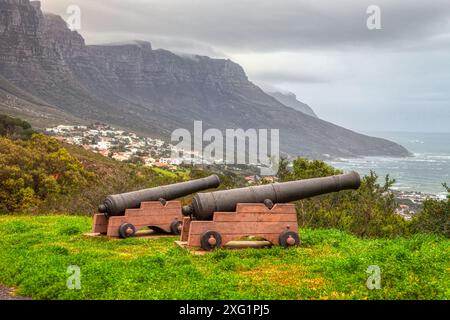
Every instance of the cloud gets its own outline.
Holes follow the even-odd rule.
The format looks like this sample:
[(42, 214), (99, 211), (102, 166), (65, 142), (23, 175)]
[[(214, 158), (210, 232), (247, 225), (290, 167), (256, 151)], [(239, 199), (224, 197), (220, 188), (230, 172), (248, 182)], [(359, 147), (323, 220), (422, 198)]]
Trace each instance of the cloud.
[(318, 76), (308, 75), (310, 76), (299, 73), (291, 72), (283, 70), (275, 71), (266, 71), (262, 70), (252, 74), (252, 78), (256, 79), (259, 81), (271, 83), (321, 83), (328, 82), (329, 80), (322, 78)]
[[(376, 47), (409, 46), (428, 40), (441, 30), (449, 30), (450, 4), (449, 0), (420, 1), (400, 0), (376, 0), (377, 5), (381, 8), (382, 30), (368, 30), (366, 23), (368, 15), (366, 11), (372, 0), (342, 0), (338, 1), (316, 0), (312, 1), (300, 0), (285, 0), (281, 1), (265, 0), (136, 0), (131, 1), (115, 0), (102, 1), (78, 0), (83, 16), (83, 32), (89, 41), (90, 33), (114, 33), (158, 35), (163, 38), (187, 39), (199, 43), (206, 43), (213, 47), (230, 52), (267, 52), (330, 48), (336, 49), (360, 46)], [(43, 0), (44, 8), (63, 13), (66, 7), (74, 1), (68, 0)]]
[(250, 78), (260, 83), (270, 83), (279, 85), (285, 83), (323, 83), (333, 81), (341, 70), (339, 70), (339, 62), (333, 57), (322, 52), (312, 51), (310, 52), (280, 52), (251, 54), (245, 53), (231, 55), (231, 59), (243, 64)]

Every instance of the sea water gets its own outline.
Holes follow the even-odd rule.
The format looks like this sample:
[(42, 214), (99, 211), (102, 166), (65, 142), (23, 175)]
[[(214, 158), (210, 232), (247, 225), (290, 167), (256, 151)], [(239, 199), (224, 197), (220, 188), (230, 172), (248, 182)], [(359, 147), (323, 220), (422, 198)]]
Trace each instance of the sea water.
[(372, 170), (376, 172), (380, 177), (380, 183), (386, 174), (397, 180), (393, 188), (400, 191), (416, 191), (438, 195), (445, 196), (446, 192), (442, 185), (445, 181), (450, 187), (450, 133), (426, 133), (404, 132), (367, 132), (366, 134), (387, 139), (399, 143), (411, 152), (414, 156), (401, 158), (391, 157), (370, 157), (347, 159), (342, 158), (327, 162), (335, 167), (345, 170), (345, 171), (354, 170), (361, 174), (366, 175)]

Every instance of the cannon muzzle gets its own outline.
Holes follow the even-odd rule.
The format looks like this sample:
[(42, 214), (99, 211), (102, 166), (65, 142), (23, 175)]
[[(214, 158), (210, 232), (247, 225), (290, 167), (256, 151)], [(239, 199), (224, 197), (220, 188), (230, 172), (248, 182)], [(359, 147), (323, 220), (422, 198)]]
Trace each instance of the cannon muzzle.
[(199, 193), (194, 196), (192, 204), (183, 208), (183, 214), (192, 216), (198, 220), (212, 220), (214, 212), (234, 212), (238, 203), (286, 203), (315, 196), (339, 191), (349, 189), (359, 189), (361, 182), (359, 174), (355, 172), (333, 176), (279, 183), (236, 189), (219, 191), (207, 193)]
[(100, 213), (103, 213), (108, 216), (116, 216), (123, 215), (126, 209), (139, 208), (141, 203), (146, 201), (171, 200), (183, 197), (193, 193), (212, 188), (217, 188), (220, 184), (220, 178), (216, 175), (212, 175), (205, 178), (169, 185), (120, 194), (110, 195), (105, 199), (104, 203), (100, 205), (98, 209)]

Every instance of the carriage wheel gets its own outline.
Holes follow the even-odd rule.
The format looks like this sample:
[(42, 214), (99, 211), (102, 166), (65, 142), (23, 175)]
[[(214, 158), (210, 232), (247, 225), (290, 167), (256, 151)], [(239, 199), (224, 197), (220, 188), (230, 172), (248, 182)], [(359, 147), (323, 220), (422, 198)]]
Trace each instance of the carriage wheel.
[(215, 231), (207, 231), (202, 235), (200, 240), (202, 249), (209, 251), (211, 251), (222, 246), (222, 239), (221, 234)]
[(279, 237), (279, 242), (282, 247), (286, 248), (290, 247), (299, 246), (300, 244), (299, 234), (293, 231), (287, 230), (281, 233)]
[(136, 229), (134, 225), (133, 224), (125, 223), (119, 227), (119, 234), (120, 238), (126, 238), (134, 236), (136, 232)]
[(176, 235), (180, 235), (182, 230), (182, 222), (178, 220), (174, 220), (171, 224), (170, 229), (172, 234)]

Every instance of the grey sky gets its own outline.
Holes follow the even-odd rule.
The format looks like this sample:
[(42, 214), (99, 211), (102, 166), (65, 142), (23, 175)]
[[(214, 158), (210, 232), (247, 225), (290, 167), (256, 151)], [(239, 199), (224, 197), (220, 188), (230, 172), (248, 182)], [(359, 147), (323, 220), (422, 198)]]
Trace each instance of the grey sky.
[[(342, 0), (338, 1), (308, 0), (104, 0), (42, 0), (43, 10), (67, 16), (66, 9), (71, 4), (79, 5), (82, 15), (82, 28), (80, 32), (89, 44), (139, 39), (152, 41), (153, 45), (175, 51), (231, 58), (245, 68), (251, 80), (260, 85), (292, 91), (304, 102), (309, 103), (320, 117), (352, 129), (363, 131), (391, 130), (414, 131), (450, 131), (450, 0), (421, 1), (399, 0)], [(367, 7), (373, 3), (381, 8), (381, 30), (370, 30), (366, 27)]]

